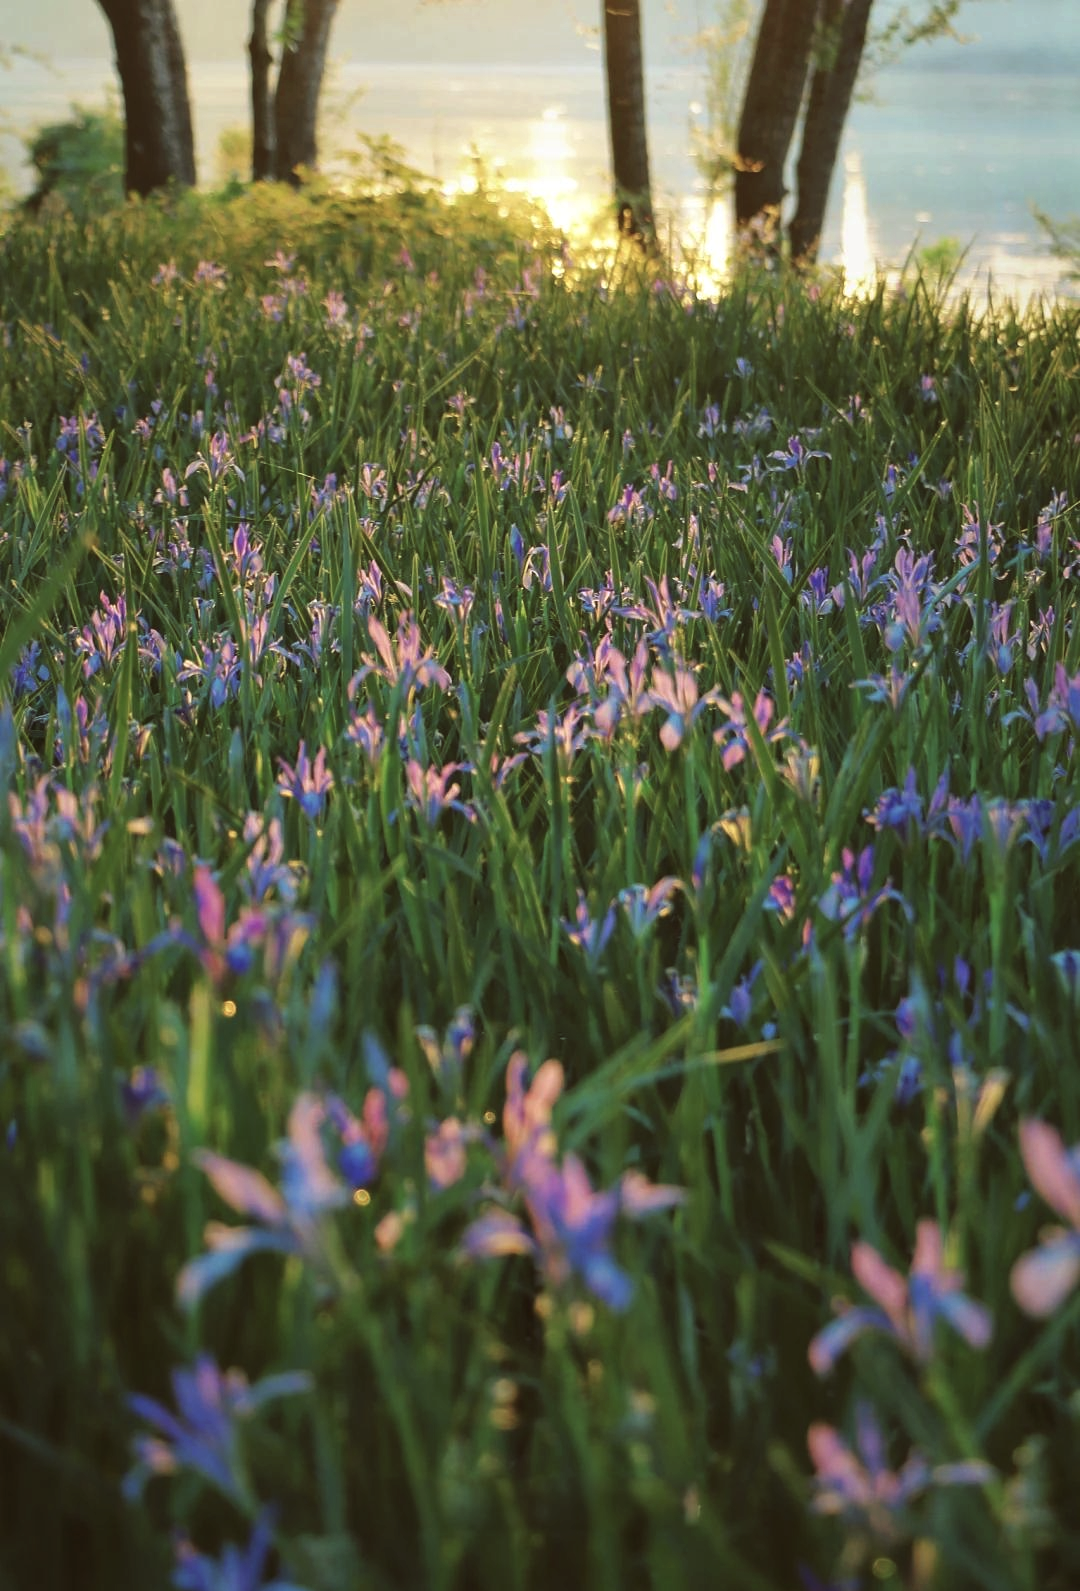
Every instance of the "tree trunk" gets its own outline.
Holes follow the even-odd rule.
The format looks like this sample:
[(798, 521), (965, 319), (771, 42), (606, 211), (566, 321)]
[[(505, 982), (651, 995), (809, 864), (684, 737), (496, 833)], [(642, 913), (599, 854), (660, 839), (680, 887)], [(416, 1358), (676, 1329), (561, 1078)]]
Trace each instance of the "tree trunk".
[(279, 71), (274, 104), (276, 135), (276, 175), (294, 185), (299, 185), (298, 168), (315, 168), (317, 164), (317, 111), (331, 27), (338, 0), (288, 0), (286, 15), (286, 33), (296, 33), (284, 51)]
[(828, 60), (820, 62), (813, 71), (797, 170), (797, 209), (790, 228), (791, 258), (810, 265), (817, 257), (833, 173), (865, 45), (873, 0), (829, 0), (826, 26), (838, 29)]
[(252, 131), (252, 181), (273, 180), (276, 174), (276, 148), (274, 110), (270, 82), (272, 55), (268, 40), (268, 14), (271, 0), (254, 0), (252, 11), (252, 28), (249, 43), (251, 75)]
[(171, 182), (190, 187), (195, 183), (194, 145), (184, 54), (172, 0), (98, 0), (113, 32), (116, 65), (124, 97), (125, 129), (126, 191), (144, 195)]
[(775, 249), (779, 239), (780, 211), (784, 193), (784, 167), (800, 109), (812, 51), (818, 0), (766, 0), (745, 92), (738, 133), (735, 184), (736, 229), (742, 234), (759, 227), (765, 247)]
[(610, 140), (619, 232), (637, 241), (649, 249), (655, 240), (646, 130), (644, 78), (641, 33), (640, 0), (604, 0), (604, 49)]

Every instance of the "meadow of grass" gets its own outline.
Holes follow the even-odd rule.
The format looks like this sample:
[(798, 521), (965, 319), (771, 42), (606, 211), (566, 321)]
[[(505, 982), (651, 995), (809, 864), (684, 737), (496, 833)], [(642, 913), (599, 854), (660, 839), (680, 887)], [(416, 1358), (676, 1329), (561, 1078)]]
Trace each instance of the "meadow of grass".
[(9, 225), (0, 240), (0, 1490), (0, 1586), (432, 1591), (837, 1586), (1067, 1588), (1080, 1582), (1078, 1322), (1080, 1139), (1080, 627), (1080, 311), (950, 303), (918, 282), (853, 303), (832, 286), (749, 273), (709, 303), (654, 271), (579, 272), (558, 240), (484, 195), (453, 207), (409, 191), (392, 198), (259, 194)]

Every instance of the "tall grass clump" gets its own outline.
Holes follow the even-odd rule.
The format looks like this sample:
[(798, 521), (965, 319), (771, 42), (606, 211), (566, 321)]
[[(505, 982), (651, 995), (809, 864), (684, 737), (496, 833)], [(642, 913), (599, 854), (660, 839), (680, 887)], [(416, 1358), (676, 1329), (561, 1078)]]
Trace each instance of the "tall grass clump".
[(858, 301), (783, 276), (743, 275), (718, 302), (695, 301), (677, 281), (580, 272), (558, 240), (489, 196), (455, 207), (424, 194), (282, 195), (270, 191), (10, 225), (0, 240), (0, 1036), (0, 1586), (307, 1588), (311, 1591), (862, 1585), (1066, 1589), (1080, 1578), (1076, 1509), (1080, 1140), (1080, 630), (1080, 313), (1073, 307), (951, 304), (919, 282)]

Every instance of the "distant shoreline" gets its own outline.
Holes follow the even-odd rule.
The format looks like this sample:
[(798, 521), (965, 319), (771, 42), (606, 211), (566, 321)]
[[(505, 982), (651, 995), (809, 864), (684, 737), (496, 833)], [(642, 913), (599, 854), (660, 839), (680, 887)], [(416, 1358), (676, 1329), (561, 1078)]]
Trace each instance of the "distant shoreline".
[[(878, 80), (889, 92), (877, 103), (858, 103), (852, 111), (844, 148), (861, 162), (871, 247), (881, 260), (898, 264), (919, 237), (922, 247), (948, 238), (971, 247), (965, 278), (991, 275), (1008, 289), (1053, 289), (1061, 271), (1049, 255), (1030, 206), (1062, 219), (1080, 206), (1080, 98), (1074, 86), (1080, 65), (1080, 37), (1076, 49), (1018, 50), (1010, 60), (1003, 49), (913, 51)], [(603, 204), (608, 177), (601, 57), (592, 54), (570, 65), (527, 65), (519, 61), (434, 64), (399, 60), (332, 62), (327, 84), (331, 99), (352, 98), (347, 114), (335, 122), (358, 136), (389, 137), (402, 146), (408, 161), (441, 181), (456, 179), (469, 165), (472, 150), (518, 187), (550, 189), (556, 179), (578, 204)], [(657, 202), (672, 210), (701, 209), (704, 185), (691, 156), (691, 122), (701, 125), (702, 67), (689, 63), (656, 65), (647, 72), (649, 131)], [(24, 128), (63, 116), (71, 103), (96, 104), (115, 81), (112, 59), (97, 54), (44, 63), (18, 56), (0, 79), (9, 125)], [(247, 118), (247, 70), (242, 56), (234, 61), (191, 59), (189, 69), (200, 174), (211, 182), (220, 134)], [(33, 185), (17, 137), (0, 137), (0, 155), (21, 192)], [(834, 193), (822, 248), (825, 259), (838, 257), (841, 243), (841, 195)], [(1040, 65), (1037, 75), (1018, 70), (1028, 58)]]

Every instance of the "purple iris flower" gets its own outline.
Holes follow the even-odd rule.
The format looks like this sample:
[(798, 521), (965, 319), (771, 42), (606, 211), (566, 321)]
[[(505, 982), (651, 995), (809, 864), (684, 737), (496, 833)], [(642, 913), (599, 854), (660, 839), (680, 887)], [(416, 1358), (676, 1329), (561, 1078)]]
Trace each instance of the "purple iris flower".
[(676, 661), (671, 669), (658, 667), (653, 670), (647, 699), (648, 705), (662, 708), (668, 715), (660, 731), (660, 739), (666, 751), (673, 752), (679, 747), (684, 737), (707, 707), (721, 699), (716, 688), (700, 696), (696, 680), (691, 670)]
[(323, 1257), (321, 1222), (326, 1215), (348, 1201), (348, 1191), (328, 1165), (320, 1131), (328, 1113), (325, 1104), (312, 1093), (301, 1093), (290, 1112), (287, 1138), (278, 1150), (283, 1164), (279, 1190), (258, 1171), (210, 1151), (200, 1151), (193, 1157), (221, 1198), (236, 1211), (252, 1218), (253, 1225), (234, 1227), (211, 1221), (203, 1232), (207, 1250), (185, 1265), (176, 1280), (177, 1299), (184, 1307), (193, 1307), (211, 1287), (238, 1268), (252, 1254), (268, 1251), (300, 1255), (318, 1265)]
[(1068, 1225), (1044, 1231), (1037, 1248), (1020, 1257), (1011, 1273), (1011, 1289), (1019, 1305), (1029, 1314), (1043, 1319), (1053, 1313), (1080, 1281), (1080, 1144), (1067, 1150), (1059, 1133), (1050, 1124), (1028, 1119), (1020, 1127), (1020, 1150), (1030, 1181), (1038, 1194)]
[[(721, 762), (726, 771), (743, 762), (749, 749), (748, 718), (745, 700), (740, 692), (733, 692), (730, 701), (717, 694), (714, 698), (728, 722), (714, 732), (714, 740), (722, 749)], [(777, 742), (789, 734), (786, 721), (771, 727), (776, 705), (763, 689), (758, 692), (752, 710), (753, 718), (765, 742)]]
[(209, 1355), (200, 1355), (191, 1369), (178, 1367), (170, 1373), (177, 1413), (151, 1398), (137, 1393), (128, 1399), (131, 1411), (153, 1428), (153, 1434), (137, 1435), (132, 1442), (136, 1461), (122, 1485), (128, 1500), (138, 1500), (150, 1476), (193, 1470), (226, 1495), (243, 1505), (249, 1492), (240, 1451), (236, 1422), (252, 1415), (270, 1400), (311, 1390), (311, 1376), (298, 1371), (266, 1377), (252, 1385), (240, 1369), (221, 1370)]
[(307, 817), (315, 821), (323, 814), (327, 795), (334, 785), (333, 773), (326, 767), (326, 748), (320, 747), (313, 762), (308, 758), (305, 741), (300, 742), (295, 768), (279, 757), (278, 761), (281, 774), (277, 787), (281, 794), (296, 800)]
[(937, 1221), (921, 1220), (917, 1225), (915, 1254), (907, 1279), (887, 1264), (871, 1245), (858, 1240), (851, 1249), (852, 1274), (874, 1301), (874, 1306), (841, 1306), (838, 1318), (816, 1335), (807, 1354), (812, 1368), (820, 1375), (827, 1374), (850, 1344), (866, 1331), (881, 1331), (893, 1337), (918, 1363), (927, 1363), (933, 1354), (935, 1324), (942, 1318), (973, 1347), (984, 1348), (991, 1337), (992, 1321), (988, 1310), (962, 1293), (963, 1274), (945, 1265), (943, 1236)]
[(447, 1028), (441, 1044), (435, 1029), (424, 1024), (415, 1028), (415, 1036), (426, 1057), (434, 1075), (450, 1085), (455, 1092), (460, 1085), (465, 1063), (473, 1050), (476, 1032), (474, 1014), (469, 1006), (460, 1006)]
[(461, 812), (471, 821), (475, 821), (476, 814), (470, 804), (458, 799), (461, 793), (461, 785), (452, 779), (458, 771), (469, 771), (471, 765), (455, 762), (447, 763), (442, 768), (424, 767), (416, 758), (409, 758), (405, 767), (408, 802), (429, 827), (435, 827), (444, 812), (451, 809)]
[(621, 1212), (633, 1220), (684, 1202), (683, 1189), (653, 1184), (639, 1172), (627, 1171), (616, 1185), (607, 1191), (594, 1191), (583, 1163), (574, 1154), (566, 1154), (560, 1164), (556, 1159), (557, 1142), (551, 1123), (552, 1109), (563, 1088), (563, 1069), (556, 1060), (545, 1061), (526, 1089), (527, 1057), (516, 1051), (507, 1066), (507, 1096), (503, 1119), (506, 1148), (505, 1178), (509, 1193), (523, 1196), (528, 1222), (503, 1207), (493, 1207), (471, 1224), (462, 1240), (462, 1253), (469, 1258), (490, 1258), (519, 1254), (532, 1256), (548, 1284), (562, 1289), (576, 1274), (596, 1297), (618, 1312), (628, 1307), (634, 1290), (631, 1279), (610, 1253), (614, 1225)]
[(672, 896), (676, 890), (682, 888), (681, 880), (673, 876), (665, 876), (650, 888), (640, 883), (628, 886), (619, 892), (618, 901), (626, 913), (632, 935), (637, 940), (641, 939), (659, 918), (669, 915), (673, 908)]
[(858, 1405), (856, 1448), (849, 1447), (835, 1428), (819, 1422), (810, 1426), (807, 1436), (808, 1450), (815, 1467), (813, 1511), (837, 1517), (884, 1545), (904, 1539), (909, 1532), (904, 1528), (903, 1515), (908, 1503), (931, 1487), (947, 1485), (986, 1485), (996, 1477), (992, 1467), (978, 1460), (932, 1467), (914, 1450), (897, 1473), (888, 1468), (884, 1437), (871, 1406), (865, 1402)]
[(593, 1190), (584, 1165), (576, 1155), (567, 1154), (560, 1165), (535, 1143), (515, 1156), (513, 1176), (525, 1199), (531, 1229), (509, 1211), (497, 1208), (478, 1218), (465, 1233), (461, 1251), (473, 1259), (519, 1254), (532, 1254), (549, 1285), (560, 1289), (576, 1274), (594, 1296), (618, 1313), (626, 1310), (633, 1297), (633, 1279), (614, 1259), (610, 1251), (615, 1223), (621, 1211), (633, 1219), (684, 1201), (684, 1190), (654, 1186), (638, 1173), (627, 1173), (619, 1184), (605, 1191)]
[(419, 627), (410, 614), (404, 615), (399, 622), (396, 638), (392, 641), (383, 623), (370, 613), (367, 620), (369, 637), (374, 646), (376, 656), (367, 655), (367, 661), (350, 682), (349, 691), (351, 701), (358, 685), (371, 673), (377, 674), (392, 687), (399, 687), (405, 696), (416, 688), (431, 686), (444, 691), (450, 688), (450, 676), (438, 662), (430, 648), (422, 650)]
[(220, 1557), (213, 1559), (197, 1551), (185, 1536), (176, 1541), (177, 1560), (171, 1583), (175, 1591), (305, 1591), (299, 1585), (279, 1579), (268, 1581), (264, 1578), (267, 1560), (272, 1543), (272, 1511), (264, 1508), (257, 1517), (248, 1545), (241, 1549), (230, 1543), (225, 1546)]
[(574, 923), (563, 918), (561, 925), (569, 937), (570, 942), (584, 951), (589, 966), (595, 969), (614, 931), (616, 920), (616, 911), (614, 903), (608, 906), (603, 916), (593, 919), (590, 915), (584, 893), (579, 889)]
[(121, 1102), (126, 1122), (130, 1128), (136, 1127), (146, 1113), (154, 1109), (166, 1106), (170, 1103), (170, 1096), (157, 1069), (151, 1066), (137, 1066), (128, 1077), (120, 1083)]

